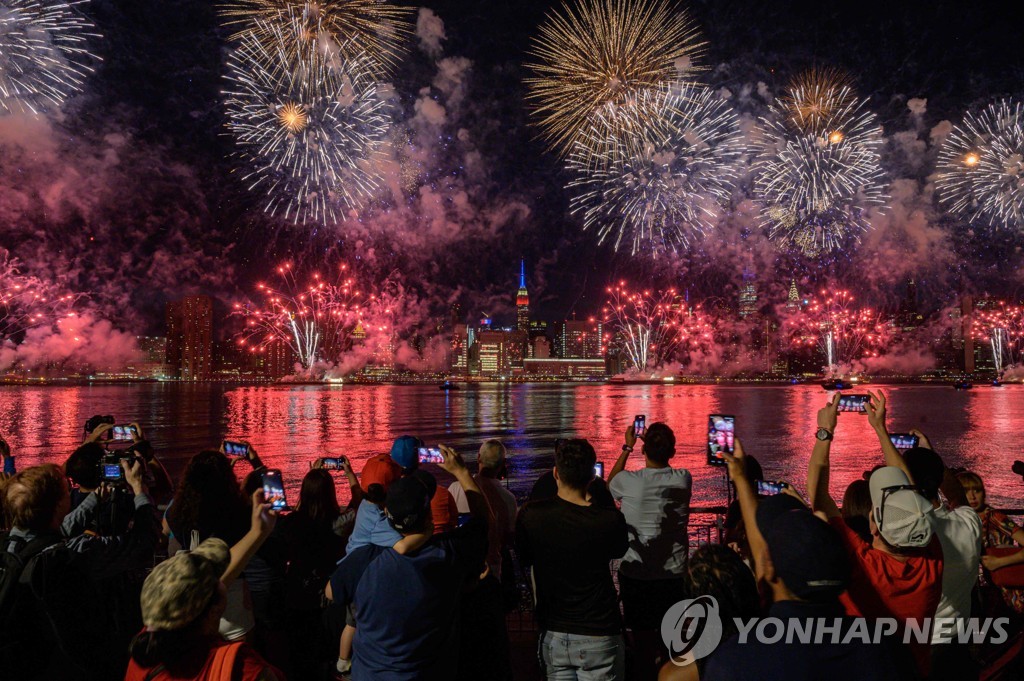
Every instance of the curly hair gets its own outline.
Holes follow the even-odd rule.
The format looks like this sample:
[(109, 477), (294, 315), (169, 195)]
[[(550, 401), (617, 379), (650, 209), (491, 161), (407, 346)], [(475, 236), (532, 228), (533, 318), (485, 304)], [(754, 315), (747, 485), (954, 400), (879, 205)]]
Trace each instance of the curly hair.
[(230, 545), (236, 543), (246, 532), (248, 525), (247, 517), (249, 513), (237, 479), (226, 456), (218, 451), (203, 451), (193, 457), (188, 464), (182, 482), (173, 499), (167, 514), (168, 525), (179, 542), (185, 544), (193, 530), (198, 531), (201, 540), (211, 537), (219, 537)]

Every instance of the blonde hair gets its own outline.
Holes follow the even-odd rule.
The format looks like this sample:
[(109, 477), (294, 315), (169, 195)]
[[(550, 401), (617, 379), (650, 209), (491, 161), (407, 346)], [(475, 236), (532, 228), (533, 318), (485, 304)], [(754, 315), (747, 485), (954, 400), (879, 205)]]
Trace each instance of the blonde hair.
[(985, 494), (986, 492), (983, 480), (977, 474), (970, 471), (965, 471), (958, 474), (958, 479), (965, 490), (976, 490)]

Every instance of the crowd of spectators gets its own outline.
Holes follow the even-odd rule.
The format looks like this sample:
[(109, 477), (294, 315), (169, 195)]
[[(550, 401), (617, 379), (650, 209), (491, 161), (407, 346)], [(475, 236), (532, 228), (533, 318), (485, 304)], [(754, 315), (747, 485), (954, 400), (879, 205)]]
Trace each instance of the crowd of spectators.
[[(738, 438), (732, 452), (722, 453), (737, 500), (724, 517), (724, 541), (691, 549), (689, 526), (693, 482), (689, 470), (672, 466), (677, 439), (667, 423), (652, 423), (641, 435), (627, 426), (620, 454), (604, 480), (595, 470), (598, 454), (586, 439), (558, 440), (552, 466), (521, 505), (506, 487), (506, 448), (499, 439), (480, 444), (473, 475), (461, 454), (441, 444), (434, 465), (454, 482), (445, 488), (421, 461), (422, 441), (406, 435), (366, 462), (358, 477), (345, 457), (312, 461), (292, 510), (276, 508), (266, 482), (268, 471), (252, 446), (240, 457), (209, 449), (193, 456), (179, 480), (173, 482), (137, 423), (127, 443), (108, 440), (111, 424), (95, 417), (86, 425), (83, 443), (60, 464), (18, 468), (14, 451), (0, 438), (0, 642), (4, 679), (202, 681), (496, 679), (530, 678), (513, 666), (506, 615), (524, 606), (524, 584), (536, 622), (536, 665), (546, 679), (588, 681), (630, 679), (978, 679), (980, 649), (962, 636), (969, 617), (1006, 616), (1011, 633), (1019, 631), (1024, 604), (1024, 529), (986, 503), (984, 480), (972, 472), (951, 470), (921, 431), (918, 447), (897, 451), (887, 429), (885, 396), (872, 393), (865, 409), (879, 442), (879, 465), (848, 486), (839, 507), (830, 492), (831, 446), (842, 430), (837, 397), (817, 413), (817, 431), (808, 433), (806, 496), (789, 482), (776, 494), (758, 493), (763, 471)], [(751, 634), (756, 617), (799, 623), (832, 622), (835, 635), (817, 643), (771, 641)], [(685, 643), (704, 631), (679, 613), (688, 603), (713, 604), (722, 640), (711, 651)], [(878, 641), (856, 635), (864, 621), (896, 623)], [(351, 502), (340, 506), (334, 466), (349, 489)], [(934, 622), (925, 637), (906, 635), (925, 621)]]

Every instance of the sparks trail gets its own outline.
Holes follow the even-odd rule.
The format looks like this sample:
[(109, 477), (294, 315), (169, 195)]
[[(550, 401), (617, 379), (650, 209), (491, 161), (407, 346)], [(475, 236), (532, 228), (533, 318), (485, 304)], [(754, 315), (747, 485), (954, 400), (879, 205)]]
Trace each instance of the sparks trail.
[(817, 297), (811, 298), (805, 305), (783, 320), (782, 333), (794, 349), (817, 348), (825, 360), (825, 371), (830, 377), (848, 371), (859, 360), (879, 356), (893, 335), (891, 325), (884, 316), (872, 308), (858, 306), (853, 294), (846, 290), (831, 290), (822, 289)]
[(551, 149), (564, 156), (574, 152), (575, 145), (595, 140), (588, 131), (595, 123), (603, 126), (597, 136), (600, 140), (621, 132), (631, 124), (628, 110), (635, 98), (647, 89), (669, 84), (692, 83), (696, 68), (695, 60), (701, 56), (705, 47), (691, 18), (668, 0), (574, 0), (572, 4), (549, 13), (530, 51), (532, 62), (527, 65), (536, 75), (526, 80), (529, 101)]
[(38, 327), (51, 326), (62, 318), (75, 316), (74, 306), (84, 295), (63, 293), (56, 285), (48, 283), (38, 278), (21, 273), (18, 267), (19, 263), (6, 252), (0, 249), (0, 345), (19, 343), (28, 331)]
[(883, 139), (877, 117), (866, 109), (867, 102), (856, 98), (849, 86), (834, 74), (818, 72), (793, 81), (783, 96), (770, 107), (770, 116), (762, 118), (756, 141), (758, 151), (754, 192), (763, 205), (761, 224), (781, 248), (813, 257), (838, 252), (859, 239), (860, 234), (868, 230), (872, 210), (883, 207), (887, 200), (884, 175), (879, 164)]
[[(267, 194), (266, 212), (296, 223), (335, 224), (341, 212), (355, 211), (365, 206), (378, 191), (378, 179), (373, 168), (375, 158), (386, 139), (389, 125), (385, 102), (379, 98), (367, 57), (345, 57), (342, 50), (323, 49), (314, 41), (298, 51), (291, 49), (294, 34), (308, 29), (301, 15), (295, 13), (275, 20), (256, 19), (263, 33), (245, 33), (238, 48), (228, 57), (229, 90), (226, 94), (228, 125), (236, 140), (242, 165), (248, 169), (243, 177), (249, 189)], [(270, 41), (257, 37), (264, 34), (275, 37)]]
[(952, 130), (942, 146), (938, 156), (936, 184), (940, 199), (952, 213), (967, 221), (983, 223), (991, 227), (1024, 228), (1024, 108), (1020, 102), (1005, 99), (989, 105), (980, 112), (968, 112), (963, 122)]
[(628, 108), (617, 111), (619, 132), (613, 134), (603, 112), (594, 118), (583, 137), (575, 142), (566, 164), (576, 177), (568, 186), (577, 193), (572, 202), (572, 212), (582, 214), (584, 228), (597, 230), (600, 242), (611, 240), (616, 250), (625, 243), (633, 254), (646, 250), (655, 255), (687, 248), (692, 238), (712, 229), (730, 198), (736, 181), (738, 162), (746, 150), (735, 111), (707, 88), (668, 86), (639, 93)]
[(990, 347), (997, 378), (1001, 378), (1006, 368), (1018, 366), (1024, 359), (1024, 306), (996, 300), (993, 305), (982, 309), (976, 307), (971, 320), (971, 334), (974, 339), (987, 343)]
[(82, 91), (85, 80), (93, 71), (91, 63), (99, 59), (88, 50), (87, 39), (98, 36), (93, 25), (74, 8), (84, 0), (68, 2), (57, 0), (0, 0), (0, 112), (13, 113), (25, 112), (36, 114), (60, 108), (68, 97)]

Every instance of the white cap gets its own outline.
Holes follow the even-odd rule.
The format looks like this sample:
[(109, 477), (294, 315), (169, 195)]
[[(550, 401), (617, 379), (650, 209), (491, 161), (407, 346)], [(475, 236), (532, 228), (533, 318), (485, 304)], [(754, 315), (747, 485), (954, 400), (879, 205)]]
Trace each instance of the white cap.
[(904, 489), (889, 493), (885, 498), (885, 509), (881, 509), (884, 490), (895, 487), (910, 485), (910, 481), (902, 469), (887, 465), (875, 471), (870, 477), (869, 484), (873, 516), (883, 538), (892, 546), (909, 548), (927, 546), (932, 539), (932, 531), (929, 515), (933, 510), (932, 504), (916, 490)]

